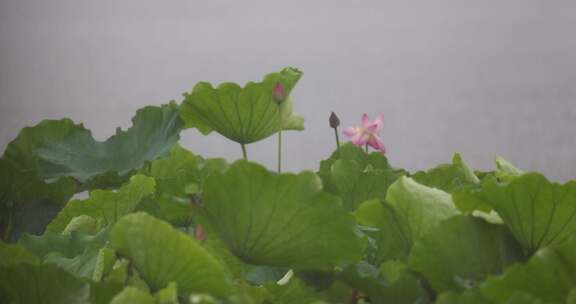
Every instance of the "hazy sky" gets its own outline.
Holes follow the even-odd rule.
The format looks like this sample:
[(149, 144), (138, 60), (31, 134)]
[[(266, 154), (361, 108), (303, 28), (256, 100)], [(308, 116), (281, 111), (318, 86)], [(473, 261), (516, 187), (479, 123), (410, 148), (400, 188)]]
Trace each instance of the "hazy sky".
[[(113, 134), (116, 126), (129, 127), (132, 114), (142, 106), (177, 100), (198, 81), (207, 80), (212, 82), (260, 80), (264, 74), (289, 66), (299, 67), (305, 74), (293, 93), (295, 111), (305, 117), (307, 131), (286, 134), (285, 167), (291, 170), (317, 169), (319, 160), (326, 158), (335, 146), (327, 120), (331, 110), (338, 113), (344, 125), (355, 125), (364, 111), (372, 116), (382, 112), (386, 118), (383, 136), (391, 162), (398, 167), (421, 169), (450, 161), (452, 153), (458, 151), (474, 168), (491, 169), (496, 152), (523, 169), (541, 171), (554, 180), (576, 179), (576, 37), (576, 1), (404, 1), (186, 1), (100, 0), (96, 1), (60, 0), (0, 0), (0, 150), (4, 149), (22, 127), (35, 124), (42, 119), (69, 117), (91, 129), (96, 137), (102, 140)], [(240, 147), (215, 133), (204, 138), (192, 129), (182, 133), (183, 146), (208, 157), (222, 156), (233, 159), (241, 156)], [(276, 154), (274, 137), (247, 147), (251, 158), (273, 167)]]

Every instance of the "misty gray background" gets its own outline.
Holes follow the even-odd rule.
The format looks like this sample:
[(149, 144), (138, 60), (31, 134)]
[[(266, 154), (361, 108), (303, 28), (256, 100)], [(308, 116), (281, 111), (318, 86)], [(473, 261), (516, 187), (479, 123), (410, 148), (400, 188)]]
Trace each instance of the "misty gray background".
[[(119, 126), (127, 128), (135, 111), (142, 106), (177, 100), (198, 81), (207, 80), (212, 82), (260, 80), (264, 74), (289, 66), (299, 67), (305, 74), (293, 93), (296, 112), (305, 117), (307, 131), (286, 133), (285, 167), (293, 171), (318, 168), (318, 161), (327, 157), (334, 148), (333, 134), (327, 122), (330, 111), (338, 112), (344, 126), (357, 124), (362, 113), (386, 115), (383, 137), (391, 163), (410, 169), (424, 169), (450, 160), (452, 152), (458, 151), (474, 168), (491, 169), (497, 153), (524, 169), (541, 171), (556, 181), (576, 178), (576, 37), (576, 1), (334, 1), (160, 1), (0, 0), (0, 150), (4, 149), (22, 127), (35, 124), (45, 118), (55, 119), (69, 117), (91, 129), (98, 140), (105, 140)], [(182, 133), (182, 144), (196, 153), (213, 157), (240, 158), (240, 147), (215, 133), (205, 137), (192, 129)], [(247, 146), (250, 158), (274, 168), (276, 137)]]

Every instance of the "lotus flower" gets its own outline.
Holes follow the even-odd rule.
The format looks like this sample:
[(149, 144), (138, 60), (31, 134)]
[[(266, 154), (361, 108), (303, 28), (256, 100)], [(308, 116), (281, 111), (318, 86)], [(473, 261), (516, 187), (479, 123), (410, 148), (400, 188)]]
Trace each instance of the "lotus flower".
[(363, 146), (368, 145), (384, 154), (385, 152), (385, 148), (383, 142), (378, 134), (383, 128), (383, 115), (381, 114), (372, 121), (371, 122), (367, 114), (363, 114), (362, 119), (362, 125), (357, 127), (352, 127), (344, 129), (343, 132), (351, 141), (355, 145), (362, 147)]

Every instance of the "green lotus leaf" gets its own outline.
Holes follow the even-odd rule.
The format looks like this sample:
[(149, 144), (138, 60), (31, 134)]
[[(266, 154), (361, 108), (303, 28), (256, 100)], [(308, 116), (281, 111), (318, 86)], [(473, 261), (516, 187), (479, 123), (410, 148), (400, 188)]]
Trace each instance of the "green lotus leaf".
[(413, 244), (407, 235), (408, 231), (408, 224), (403, 216), (401, 218), (390, 204), (377, 200), (371, 200), (363, 203), (354, 213), (359, 224), (368, 227), (376, 229), (368, 229), (364, 232), (374, 241), (367, 250), (367, 255), (366, 259), (372, 264), (378, 265), (387, 260), (397, 259), (402, 260), (407, 257)]
[(11, 241), (17, 240), (22, 233), (42, 234), (48, 224), (57, 214), (63, 206), (66, 201), (76, 192), (76, 183), (70, 178), (66, 178), (60, 179), (56, 182), (51, 184), (46, 183), (41, 180), (32, 172), (25, 172), (18, 168), (14, 162), (6, 159), (0, 159), (0, 238)]
[(337, 192), (334, 192), (342, 198), (344, 207), (348, 210), (355, 210), (359, 204), (367, 200), (376, 198), (381, 199), (385, 198), (389, 188), (403, 173), (398, 172), (392, 169), (375, 169), (371, 167), (362, 168), (357, 161), (345, 160), (337, 160), (332, 166), (331, 177)]
[(519, 169), (515, 166), (500, 156), (498, 156), (500, 155), (496, 156), (496, 163), (498, 171), (505, 174), (512, 175), (516, 175), (516, 176), (524, 174), (525, 172)]
[(299, 279), (293, 277), (286, 284), (282, 285), (275, 283), (269, 283), (264, 286), (270, 294), (268, 300), (271, 303), (286, 304), (307, 303), (322, 304), (326, 303), (323, 295), (317, 292)]
[(406, 266), (400, 262), (393, 261), (389, 261), (381, 265), (380, 269), (363, 261), (356, 264), (352, 264), (343, 269), (338, 275), (338, 279), (344, 282), (365, 294), (369, 297), (370, 303), (378, 304), (391, 303), (427, 303), (427, 297), (426, 292), (420, 284), (416, 276), (410, 272)]
[(12, 266), (17, 265), (21, 263), (26, 263), (34, 265), (38, 265), (40, 263), (39, 259), (35, 256), (29, 251), (23, 247), (18, 245), (12, 244), (8, 244), (0, 241), (0, 267)]
[(49, 255), (45, 258), (44, 263), (49, 264), (53, 264), (66, 271), (78, 278), (91, 279), (94, 275), (96, 267), (98, 256), (98, 251), (93, 249), (86, 251), (79, 255), (71, 258), (65, 257), (58, 253), (53, 253)]
[(288, 271), (288, 269), (283, 267), (259, 266), (254, 266), (247, 272), (245, 277), (248, 282), (254, 285), (263, 285), (267, 283), (274, 282), (274, 283), (278, 281), (284, 277)]
[(460, 293), (452, 292), (444, 292), (439, 295), (437, 301), (434, 303), (439, 304), (497, 304), (484, 298), (478, 291), (474, 290), (472, 291), (468, 291)]
[(404, 229), (404, 235), (410, 244), (414, 244), (415, 241), (435, 227), (443, 220), (453, 216), (459, 213), (454, 206), (450, 195), (443, 191), (425, 186), (418, 183), (408, 177), (400, 177), (389, 189), (386, 198), (386, 202), (393, 208), (400, 220), (398, 220), (399, 228)]
[(156, 217), (169, 222), (177, 226), (187, 226), (191, 220), (193, 206), (187, 188), (192, 185), (197, 186), (200, 181), (200, 167), (203, 160), (189, 151), (176, 144), (167, 157), (152, 161), (146, 173), (154, 178), (156, 182), (156, 191), (154, 196), (145, 200), (138, 206), (138, 210), (144, 211)]
[[(181, 115), (187, 128), (196, 128), (204, 134), (207, 134), (214, 130), (225, 137), (238, 143), (245, 144), (256, 142), (272, 135), (280, 130), (304, 130), (303, 119), (292, 112), (292, 101), (288, 96), (302, 75), (301, 71), (291, 68), (286, 68), (279, 72), (266, 75), (262, 82), (249, 82), (243, 88), (234, 83), (222, 83), (215, 89), (210, 83), (204, 82), (197, 83), (191, 93), (184, 93), (185, 99), (181, 107)], [(277, 84), (281, 84), (284, 88), (287, 98), (279, 104), (273, 99), (273, 90)]]
[(574, 287), (570, 292), (567, 297), (566, 302), (568, 304), (576, 304), (576, 287)]
[(108, 230), (101, 230), (97, 235), (89, 235), (76, 232), (72, 232), (68, 234), (63, 234), (52, 232), (47, 232), (40, 236), (29, 235), (25, 235), (19, 240), (19, 244), (31, 252), (45, 263), (49, 263), (54, 264), (65, 270), (76, 277), (83, 277), (89, 279), (94, 278), (100, 253), (106, 243), (108, 236)]
[(207, 292), (219, 296), (225, 295), (228, 291), (227, 282), (225, 278), (225, 271), (221, 264), (212, 256), (193, 238), (175, 229), (167, 223), (157, 219), (145, 213), (140, 212), (125, 216), (114, 226), (111, 237), (111, 246), (122, 255), (131, 260), (134, 266), (148, 285), (155, 291), (165, 287), (173, 281), (177, 284), (179, 293), (184, 295), (196, 292)]
[[(93, 304), (109, 304), (112, 299), (113, 298), (124, 289), (127, 283), (129, 261), (123, 258), (118, 258), (114, 263), (109, 273), (104, 276), (101, 280), (95, 282), (91, 282), (90, 287), (90, 302)], [(131, 270), (135, 272), (132, 268)]]
[(492, 207), (500, 215), (515, 237), (523, 246), (529, 254), (549, 245), (560, 244), (576, 233), (576, 181), (571, 181), (563, 185), (548, 181), (543, 175), (536, 173), (528, 173), (515, 178), (508, 183), (499, 183), (495, 181), (489, 181), (483, 184), (481, 189), (468, 193), (472, 200), (479, 201)]
[(468, 185), (477, 185), (480, 181), (473, 171), (462, 159), (460, 155), (457, 152), (453, 157), (452, 164), (443, 164), (427, 171), (420, 171), (415, 173), (412, 177), (415, 181), (421, 184), (439, 189), (451, 193), (456, 191)]
[(48, 231), (39, 236), (26, 234), (21, 237), (18, 243), (42, 260), (52, 253), (56, 252), (63, 256), (71, 258), (80, 255), (90, 246), (98, 248), (105, 246), (108, 236), (108, 230), (101, 230), (97, 235), (90, 235), (77, 232), (72, 232), (68, 234), (64, 234)]
[(124, 282), (106, 281), (99, 282), (92, 282), (90, 285), (90, 304), (109, 304), (112, 299), (119, 293), (124, 289)]
[(551, 246), (537, 251), (530, 259), (527, 263), (514, 265), (510, 267), (501, 275), (488, 278), (481, 288), (481, 292), (485, 297), (498, 303), (503, 303), (508, 301), (518, 292), (524, 293), (530, 295), (547, 303), (564, 303), (576, 284), (576, 278), (574, 275), (576, 272), (576, 240), (572, 239), (560, 245)]
[(375, 228), (377, 230), (369, 229), (365, 233), (375, 240), (374, 249), (368, 251), (368, 257), (371, 262), (377, 265), (387, 260), (394, 259), (404, 260), (408, 255), (414, 243), (431, 229), (437, 226), (440, 222), (459, 213), (453, 205), (449, 194), (440, 190), (427, 187), (417, 183), (409, 177), (401, 177), (388, 189), (386, 201), (372, 200), (364, 202), (355, 213), (357, 222), (363, 226)]
[(135, 170), (141, 168), (146, 162), (157, 158), (166, 155), (179, 139), (179, 133), (184, 126), (180, 119), (178, 106), (173, 102), (159, 107), (149, 106), (138, 110), (132, 121), (134, 126), (124, 132), (118, 128), (115, 135), (102, 142), (98, 142), (92, 137), (91, 132), (81, 125), (76, 125), (71, 121), (67, 119), (56, 121), (45, 121), (33, 127), (23, 129), (18, 137), (8, 145), (4, 157), (14, 161), (22, 170), (37, 172), (42, 179), (53, 180), (66, 176), (72, 177), (84, 184), (86, 188), (103, 187), (111, 187), (120, 184)]
[(109, 248), (105, 247), (99, 250), (97, 255), (93, 273), (91, 277), (93, 281), (97, 282), (101, 281), (103, 277), (112, 271), (116, 260), (116, 255), (115, 251)]
[(408, 255), (414, 243), (431, 229), (437, 226), (440, 222), (459, 213), (453, 205), (450, 195), (440, 190), (422, 185), (407, 177), (401, 177), (389, 187), (385, 201), (374, 200), (366, 201), (356, 210), (355, 214), (358, 224), (376, 229), (368, 229), (365, 233), (373, 239), (375, 243), (368, 252), (368, 260), (377, 265), (389, 259), (397, 259), (404, 260)]
[(118, 294), (111, 300), (110, 304), (131, 304), (135, 303), (144, 304), (155, 304), (156, 302), (154, 297), (148, 293), (132, 286), (128, 286)]
[(207, 177), (214, 172), (220, 172), (225, 170), (228, 165), (224, 159), (215, 158), (209, 159), (205, 159), (185, 149), (178, 145), (176, 145), (167, 157), (152, 161), (146, 170), (142, 170), (141, 172), (154, 178), (156, 182), (156, 190), (155, 195), (144, 200), (137, 208), (140, 211), (144, 211), (156, 217), (169, 222), (175, 226), (182, 227), (188, 226), (192, 221), (193, 210), (194, 206), (193, 201), (199, 198), (203, 189), (203, 185)]
[(16, 266), (8, 267), (0, 267), (0, 299), (4, 303), (20, 303), (25, 304), (27, 303), (68, 304), (88, 303), (89, 292), (90, 290), (88, 284), (74, 277), (63, 270), (51, 264), (45, 264), (36, 266), (24, 263)]
[(501, 273), (509, 265), (520, 260), (522, 256), (520, 247), (508, 233), (504, 226), (490, 224), (481, 219), (462, 215), (448, 219), (437, 226), (415, 243), (409, 258), (409, 267), (423, 274), (437, 292), (448, 291), (464, 291), (478, 286), (487, 276)]
[[(482, 199), (472, 194), (481, 191), (483, 185), (493, 183), (505, 185), (517, 177), (518, 177), (525, 173), (501, 157), (496, 155), (496, 162), (497, 170), (488, 172), (476, 172), (481, 181), (480, 183), (469, 184), (459, 188), (455, 191), (452, 192), (454, 201), (457, 207), (463, 212), (473, 214), (478, 214), (485, 215), (490, 214), (491, 217), (496, 217), (494, 212), (492, 206)], [(496, 222), (500, 223), (502, 220), (498, 215)]]
[(247, 264), (241, 260), (231, 252), (224, 241), (219, 238), (218, 234), (213, 228), (205, 214), (201, 213), (195, 213), (194, 221), (196, 225), (202, 226), (205, 234), (205, 239), (202, 243), (203, 247), (222, 264), (234, 279), (240, 280), (245, 278), (255, 266)]
[(48, 231), (59, 232), (63, 232), (72, 219), (81, 215), (88, 215), (95, 219), (103, 221), (103, 225), (114, 224), (120, 217), (133, 211), (141, 201), (155, 191), (155, 182), (153, 178), (140, 175), (131, 176), (129, 183), (124, 186), (117, 191), (103, 190), (95, 190), (90, 193), (90, 198), (83, 200), (73, 200), (67, 203), (54, 220), (47, 227)]
[(173, 282), (171, 282), (168, 286), (162, 289), (155, 293), (156, 303), (159, 304), (179, 304), (178, 298), (177, 285)]
[(298, 174), (276, 174), (257, 164), (241, 160), (236, 162), (224, 173), (216, 173), (207, 178), (203, 196), (206, 214), (211, 224), (233, 253), (248, 263), (304, 269), (327, 268), (341, 262), (358, 260), (360, 256), (360, 243), (354, 231), (354, 221), (351, 215), (347, 214), (342, 207), (338, 198), (322, 190), (319, 178), (313, 172), (305, 172)]
[(74, 232), (78, 232), (86, 234), (93, 234), (98, 231), (99, 225), (98, 220), (86, 214), (83, 214), (72, 218), (68, 224), (63, 231), (62, 234), (68, 234)]
[[(379, 176), (387, 180), (389, 180), (405, 174), (404, 170), (392, 168), (388, 162), (387, 158), (379, 152), (367, 153), (359, 147), (349, 142), (339, 147), (329, 158), (320, 162), (320, 169), (318, 173), (322, 180), (326, 191), (337, 194), (343, 186), (346, 171), (338, 170), (340, 176), (335, 178), (333, 174), (333, 166), (339, 161), (344, 164), (344, 168), (348, 167), (352, 167), (351, 163), (355, 163), (355, 168), (359, 170), (350, 173), (364, 178), (365, 182), (369, 182), (370, 178), (375, 179)], [(352, 205), (357, 205), (357, 203), (363, 201), (363, 193), (359, 190), (354, 193), (345, 193), (345, 195), (353, 197), (357, 195), (358, 197)], [(373, 189), (367, 184), (362, 186), (380, 194), (385, 193), (387, 187), (384, 183), (384, 189)], [(364, 200), (371, 199), (368, 197), (364, 197)], [(356, 182), (361, 185), (361, 181)]]

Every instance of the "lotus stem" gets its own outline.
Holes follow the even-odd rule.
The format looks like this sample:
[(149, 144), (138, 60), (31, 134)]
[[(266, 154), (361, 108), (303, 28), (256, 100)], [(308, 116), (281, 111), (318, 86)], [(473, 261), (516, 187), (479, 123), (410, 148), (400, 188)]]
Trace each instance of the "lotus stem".
[(245, 144), (241, 143), (242, 152), (244, 160), (248, 160), (247, 153), (246, 149)]
[(279, 122), (278, 141), (278, 152), (277, 159), (278, 157), (277, 164), (277, 170), (278, 174), (280, 174), (282, 170), (282, 115), (282, 111), (281, 104), (278, 104), (278, 118)]
[(281, 173), (281, 169), (282, 163), (281, 159), (282, 157), (282, 131), (281, 128), (278, 132), (278, 158), (277, 169), (278, 173)]

